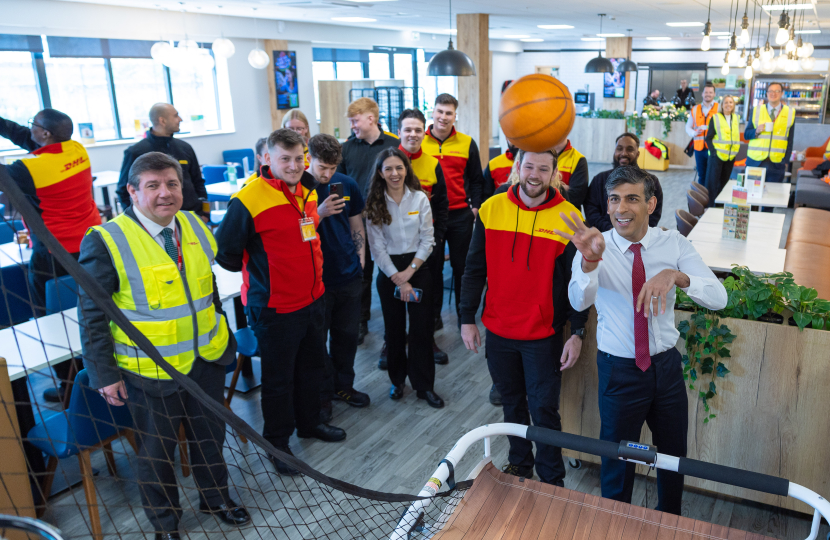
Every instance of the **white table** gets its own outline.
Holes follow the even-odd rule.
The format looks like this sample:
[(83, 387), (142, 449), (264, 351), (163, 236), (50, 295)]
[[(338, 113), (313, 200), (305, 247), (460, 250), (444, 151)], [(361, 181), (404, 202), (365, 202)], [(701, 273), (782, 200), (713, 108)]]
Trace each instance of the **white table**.
[[(760, 228), (777, 230), (780, 234), (783, 230), (785, 219), (785, 214), (761, 212), (752, 211), (750, 215), (750, 220), (749, 224), (750, 228)], [(708, 208), (700, 219), (696, 226), (703, 224), (713, 224), (722, 227), (724, 212), (724, 208)]]
[(101, 171), (92, 173), (94, 178), (93, 184), (93, 188), (100, 190), (101, 194), (100, 201), (96, 200), (96, 202), (107, 206), (111, 206), (115, 210), (115, 206), (111, 204), (111, 200), (118, 200), (114, 192), (120, 178), (120, 171)]
[(211, 184), (205, 186), (208, 196), (208, 200), (212, 202), (230, 201), (232, 195), (239, 191), (241, 189), (244, 179), (240, 179), (237, 183), (232, 185), (227, 181), (219, 182)]
[[(762, 197), (758, 198), (749, 198), (748, 203), (753, 206), (776, 207), (786, 208), (788, 206), (792, 184), (788, 183), (765, 183), (765, 189)], [(715, 200), (715, 204), (723, 204), (732, 203), (732, 191), (736, 184), (736, 180), (729, 180)]]
[(18, 244), (14, 242), (4, 244), (0, 244), (0, 267), (4, 268), (9, 266), (18, 265), (28, 265), (33, 250), (29, 248), (27, 244)]
[[(746, 242), (757, 246), (762, 249), (778, 249), (783, 231), (784, 215), (760, 212), (750, 212)], [(701, 242), (715, 243), (720, 242), (745, 242), (737, 240), (722, 238), (724, 212), (722, 208), (709, 208), (688, 235), (688, 239), (694, 243)]]

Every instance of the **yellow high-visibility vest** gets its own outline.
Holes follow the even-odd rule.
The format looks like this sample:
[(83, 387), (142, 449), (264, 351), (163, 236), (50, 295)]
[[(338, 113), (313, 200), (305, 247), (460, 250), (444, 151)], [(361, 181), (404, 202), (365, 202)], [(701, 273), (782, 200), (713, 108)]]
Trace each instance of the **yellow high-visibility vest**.
[[(780, 163), (785, 157), (789, 132), (795, 121), (795, 111), (783, 104), (781, 110), (774, 122), (772, 133), (758, 133), (756, 138), (749, 141), (748, 158), (759, 161), (769, 158), (774, 163)], [(762, 124), (773, 122), (768, 112), (766, 104), (755, 108), (753, 115), (753, 124), (758, 131)]]
[(717, 156), (723, 161), (733, 161), (737, 155), (740, 148), (740, 132), (738, 115), (733, 112), (731, 115), (731, 126), (722, 113), (717, 113), (714, 118), (715, 135), (713, 139), (713, 145), (717, 152)]
[(826, 160), (830, 160), (830, 141), (829, 141), (825, 150), (824, 157)]
[[(180, 245), (183, 264), (183, 271), (138, 222), (123, 213), (105, 224), (89, 229), (99, 232), (108, 249), (119, 278), (119, 290), (111, 297), (125, 316), (148, 338), (163, 357), (181, 373), (189, 373), (197, 355), (208, 361), (218, 361), (226, 349), (230, 338), (225, 317), (216, 312), (213, 302), (214, 285), (211, 267), (217, 250), (215, 239), (202, 221), (191, 212), (180, 212), (175, 215), (181, 234)], [(149, 379), (172, 379), (145, 352), (138, 348), (114, 322), (109, 322), (115, 345), (115, 357), (119, 367)]]

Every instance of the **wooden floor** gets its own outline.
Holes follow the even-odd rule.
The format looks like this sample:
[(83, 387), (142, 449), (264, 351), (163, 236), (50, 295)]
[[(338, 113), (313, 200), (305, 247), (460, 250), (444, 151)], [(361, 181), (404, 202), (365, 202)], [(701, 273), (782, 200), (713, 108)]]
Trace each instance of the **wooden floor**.
[[(388, 399), (389, 376), (376, 365), (382, 342), (382, 320), (376, 293), (369, 334), (356, 357), (356, 388), (369, 394), (373, 403), (366, 409), (357, 409), (335, 401), (333, 424), (347, 430), (348, 438), (340, 444), (292, 437), (291, 446), (296, 456), (325, 475), (366, 488), (385, 492), (416, 494), (457, 440), (472, 428), (503, 420), (501, 410), (487, 402), (491, 382), (483, 352), (475, 355), (465, 349), (457, 331), (454, 307), (447, 307), (445, 292), (444, 329), (436, 333), (437, 344), (450, 355), (449, 365), (436, 366), (436, 391), (447, 403), (443, 410), (432, 409), (409, 388), (400, 402)], [(232, 496), (252, 509), (255, 526), (238, 532), (197, 513), (198, 499), (192, 476), (181, 481), (183, 513), (180, 527), (193, 540), (228, 538), (321, 538), (323, 533), (294, 525), (293, 533), (270, 527), (296, 517), (267, 509), (285, 507), (290, 501), (274, 488), (290, 490), (301, 499), (309, 492), (299, 492), (304, 483), (275, 476), (272, 465), (260, 457), (252, 443), (242, 444), (229, 432), (225, 456), (231, 468)], [(682, 516), (784, 540), (806, 539), (810, 528), (810, 517), (716, 494), (685, 491)], [(102, 452), (93, 453), (92, 465), (101, 471), (95, 481), (106, 538), (141, 539), (149, 527), (140, 505), (132, 450), (117, 441), (114, 445), (119, 479), (109, 477)], [(43, 519), (56, 525), (70, 538), (90, 538), (83, 490), (80, 486), (53, 499)], [(566, 488), (594, 496), (600, 496), (599, 467), (586, 465), (579, 469), (567, 467)], [(258, 391), (234, 396), (232, 410), (256, 429), (263, 427)], [(653, 509), (656, 505), (656, 485), (653, 477), (636, 479), (632, 504)], [(472, 449), (457, 468), (457, 478), (463, 478), (481, 458), (483, 446)], [(493, 461), (498, 468), (506, 464), (507, 440), (502, 438), (493, 440)], [(331, 534), (330, 538), (375, 538), (392, 530), (376, 530)], [(672, 172), (672, 184), (689, 183), (693, 172)], [(316, 516), (326, 513), (331, 506), (312, 509)], [(675, 211), (666, 204), (663, 221)], [(400, 512), (400, 507), (385, 506), (389, 513)], [(828, 533), (827, 523), (822, 524), (821, 539)], [(32, 395), (39, 395), (41, 388), (35, 388)]]

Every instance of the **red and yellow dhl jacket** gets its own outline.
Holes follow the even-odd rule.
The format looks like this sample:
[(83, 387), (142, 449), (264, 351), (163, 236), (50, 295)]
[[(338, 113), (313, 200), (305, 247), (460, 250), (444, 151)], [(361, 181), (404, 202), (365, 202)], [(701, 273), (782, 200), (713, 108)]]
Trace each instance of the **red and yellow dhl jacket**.
[(101, 224), (101, 219), (93, 197), (92, 185), (93, 181), (89, 157), (84, 147), (76, 141), (70, 140), (65, 142), (47, 145), (32, 151), (33, 157), (21, 159), (10, 166), (9, 171), (23, 191), (41, 211), (44, 223), (49, 230), (69, 253), (79, 253), (80, 244), (86, 232), (90, 227)]
[(492, 196), (499, 187), (508, 181), (518, 149), (511, 146), (506, 152), (490, 160), (483, 173), (484, 181), (484, 198), (485, 200)]
[(560, 331), (569, 318), (573, 329), (584, 327), (588, 311), (576, 312), (571, 307), (567, 292), (573, 258), (577, 251), (571, 242), (556, 234), (555, 230), (569, 230), (560, 216), (560, 211), (568, 215), (579, 211), (555, 189), (551, 189), (547, 200), (537, 207), (528, 208), (517, 193), (520, 188), (516, 185), (490, 198), (482, 205), (475, 226), (462, 282), (461, 313), (461, 324), (474, 324), (485, 283), (487, 292), (482, 322), (488, 330), (503, 338), (521, 340), (533, 340), (546, 338)]
[(312, 240), (304, 242), (299, 221), (305, 217), (313, 220), (315, 231), (319, 224), (317, 209), (317, 193), (313, 190), (314, 180), (310, 173), (304, 171), (302, 181), (293, 189), (283, 181), (273, 177), (269, 167), (263, 165), (261, 176), (252, 180), (232, 197), (225, 217), (216, 234), (218, 249), (216, 262), (229, 271), (243, 271), (242, 300), (246, 306), (275, 308), (278, 313), (289, 313), (307, 306), (322, 296), (324, 292), (322, 277), (323, 263), (319, 234)]
[(569, 185), (570, 183), (570, 179), (581, 159), (585, 159), (583, 154), (582, 154), (572, 146), (569, 139), (565, 147), (559, 155), (557, 161), (557, 167), (561, 175), (561, 179), (564, 184)]
[(409, 159), (415, 175), (418, 179), (423, 190), (429, 198), (433, 219), (434, 233), (436, 244), (443, 240), (446, 232), (448, 216), (448, 207), (447, 188), (442, 169), (437, 159), (423, 152), (423, 147), (414, 154), (410, 154), (402, 145), (398, 147)]
[(482, 202), (484, 181), (482, 173), (478, 147), (473, 139), (467, 135), (457, 132), (454, 127), (446, 140), (441, 141), (432, 134), (432, 125), (427, 130), (422, 146), (422, 150), (437, 159), (441, 165), (446, 183), (450, 210), (455, 210), (467, 207), (479, 208)]

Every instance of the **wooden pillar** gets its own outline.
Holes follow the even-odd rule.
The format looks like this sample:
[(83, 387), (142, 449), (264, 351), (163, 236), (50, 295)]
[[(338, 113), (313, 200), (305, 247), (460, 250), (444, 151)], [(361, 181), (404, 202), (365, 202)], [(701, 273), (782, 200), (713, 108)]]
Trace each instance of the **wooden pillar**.
[(289, 109), (283, 109), (281, 110), (277, 108), (277, 92), (275, 74), (274, 56), (273, 51), (283, 51), (288, 50), (288, 42), (285, 40), (278, 40), (266, 39), (264, 42), (264, 49), (268, 55), (270, 60), (266, 70), (268, 81), (270, 101), (270, 108), (272, 127), (273, 130), (280, 129), (283, 118)]
[[(623, 37), (621, 38), (606, 38), (606, 45), (605, 58), (623, 58), (630, 59), (632, 51), (632, 37)], [(632, 77), (636, 74), (633, 72), (625, 73), (625, 96), (623, 99), (617, 98), (604, 98), (603, 103), (603, 108), (607, 110), (619, 110), (624, 112), (626, 107), (626, 101), (629, 97), (629, 89), (633, 87)]]
[(457, 126), (458, 130), (471, 136), (479, 146), (482, 168), (489, 162), (489, 148), (491, 137), (491, 58), (489, 48), (489, 14), (457, 14), (457, 49), (467, 54), (472, 60), (476, 68), (476, 76), (458, 77), (458, 94), (459, 105)]

